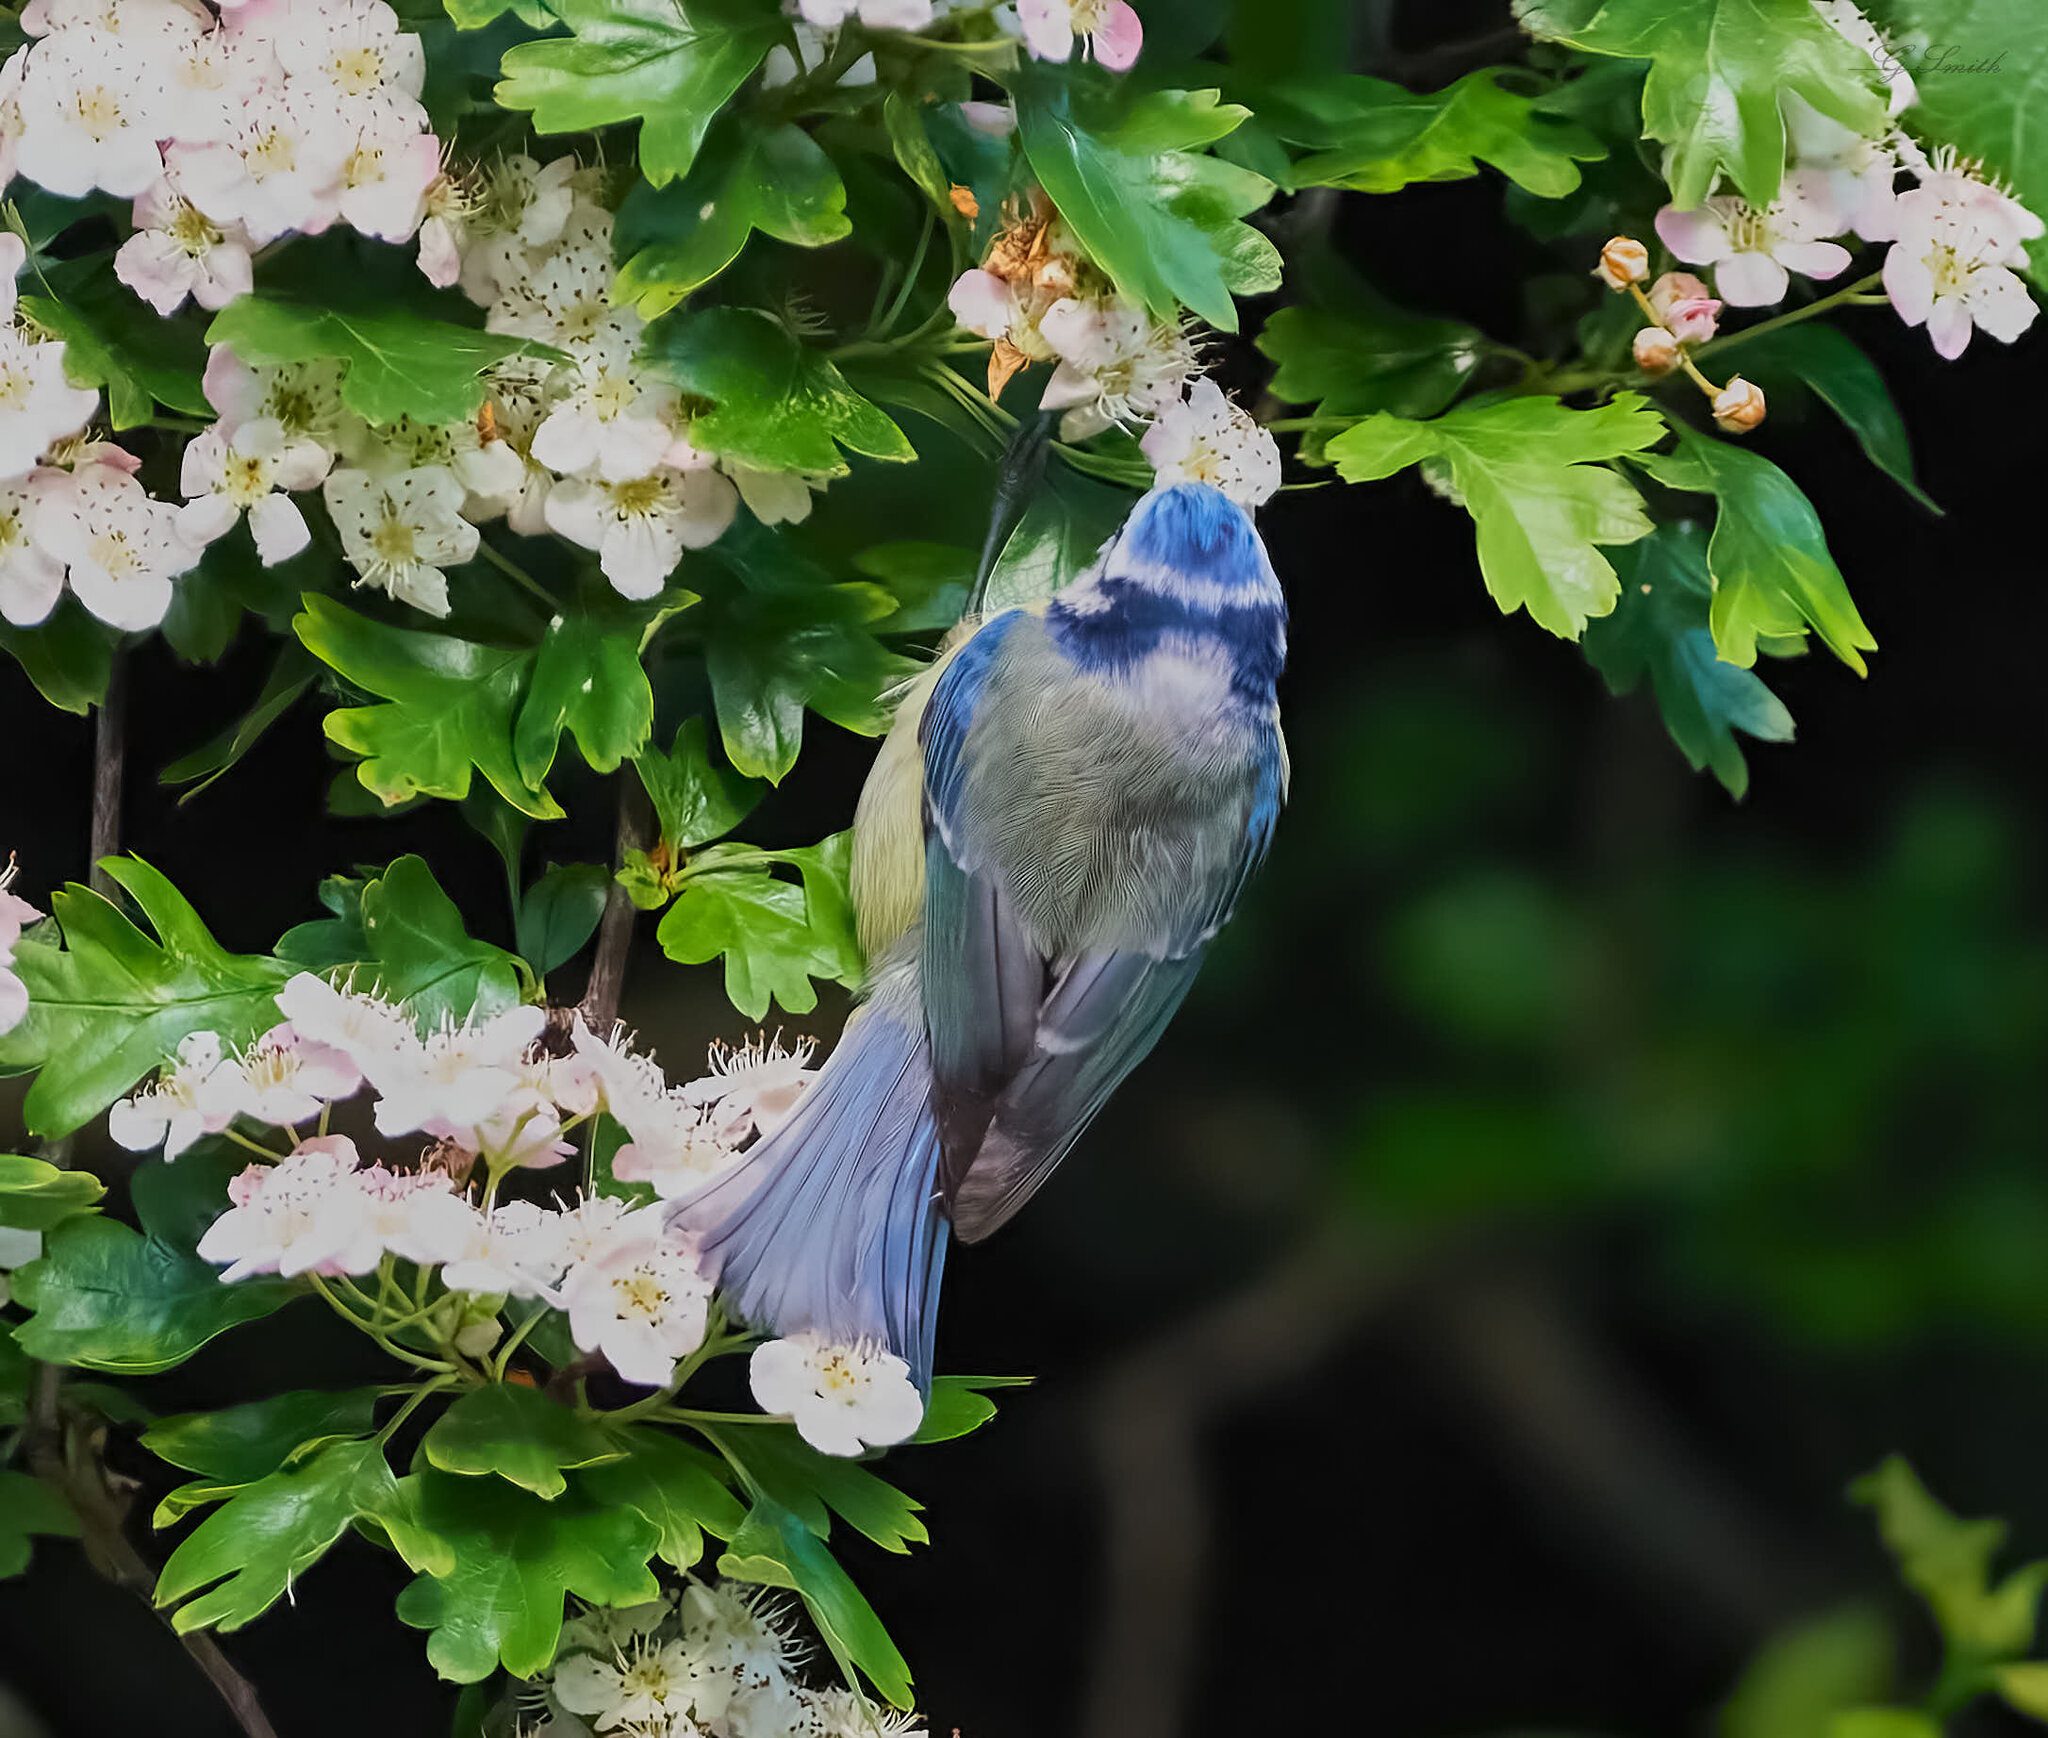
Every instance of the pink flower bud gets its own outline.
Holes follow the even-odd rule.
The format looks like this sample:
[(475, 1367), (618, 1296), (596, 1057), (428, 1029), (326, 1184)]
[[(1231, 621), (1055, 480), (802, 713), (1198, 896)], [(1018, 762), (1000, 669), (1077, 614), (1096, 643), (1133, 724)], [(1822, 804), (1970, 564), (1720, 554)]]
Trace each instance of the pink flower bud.
[(1632, 344), (1635, 363), (1643, 372), (1652, 376), (1663, 376), (1678, 366), (1679, 348), (1677, 339), (1663, 327), (1651, 326), (1638, 331)]
[(1722, 303), (1711, 297), (1685, 298), (1674, 303), (1664, 317), (1664, 325), (1679, 342), (1689, 344), (1705, 343), (1716, 335)]
[(1712, 400), (1712, 413), (1718, 426), (1729, 433), (1740, 434), (1750, 432), (1764, 420), (1766, 413), (1766, 400), (1762, 390), (1739, 375), (1731, 378)]
[(1695, 298), (1705, 298), (1711, 295), (1709, 287), (1701, 278), (1689, 272), (1673, 271), (1661, 274), (1648, 289), (1647, 297), (1658, 319), (1663, 322), (1675, 303)]
[(1648, 274), (1649, 255), (1644, 244), (1630, 237), (1617, 236), (1610, 239), (1603, 248), (1595, 274), (1612, 290), (1619, 291), (1644, 281)]

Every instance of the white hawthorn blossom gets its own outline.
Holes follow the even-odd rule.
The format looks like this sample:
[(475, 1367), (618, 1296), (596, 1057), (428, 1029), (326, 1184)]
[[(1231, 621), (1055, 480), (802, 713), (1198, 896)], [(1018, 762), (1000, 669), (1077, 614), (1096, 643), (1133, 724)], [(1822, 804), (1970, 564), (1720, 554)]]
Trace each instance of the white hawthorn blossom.
[(342, 1051), (305, 1039), (288, 1022), (274, 1027), (214, 1077), (224, 1101), (233, 1112), (271, 1126), (286, 1128), (316, 1118), (327, 1105), (350, 1097), (362, 1086), (362, 1072)]
[(907, 1440), (921, 1424), (925, 1407), (904, 1360), (877, 1346), (835, 1344), (809, 1331), (762, 1344), (751, 1356), (750, 1381), (754, 1396), (765, 1412), (789, 1416), (804, 1440), (824, 1454), (847, 1457)]
[(568, 1711), (594, 1719), (601, 1730), (632, 1729), (674, 1735), (698, 1730), (688, 1717), (700, 1691), (701, 1658), (679, 1637), (666, 1640), (644, 1634), (625, 1640), (605, 1654), (576, 1652), (561, 1660), (553, 1679), (554, 1698)]
[(714, 1044), (708, 1054), (709, 1075), (685, 1085), (679, 1093), (684, 1103), (714, 1109), (721, 1137), (735, 1149), (756, 1135), (771, 1135), (787, 1121), (817, 1073), (809, 1066), (815, 1056), (815, 1043), (806, 1037), (785, 1050), (778, 1035), (773, 1041), (759, 1035), (740, 1045)]
[(375, 1115), (379, 1133), (389, 1136), (418, 1132), (474, 1147), (468, 1138), (479, 1124), (489, 1120), (522, 1083), (521, 1066), (526, 1049), (539, 1037), (546, 1016), (539, 1007), (523, 1004), (480, 1020), (448, 1021), (427, 1035), (365, 1060), (364, 1073), (381, 1096)]
[(737, 512), (738, 495), (731, 482), (709, 466), (685, 471), (665, 466), (647, 475), (615, 483), (586, 479), (563, 479), (549, 493), (545, 508), (546, 522), (558, 535), (599, 555), (601, 572), (622, 596), (636, 601), (656, 597), (686, 550), (706, 548), (726, 532)]
[(389, 1054), (417, 1041), (414, 1025), (403, 1010), (378, 997), (338, 988), (313, 973), (301, 972), (289, 980), (274, 1000), (299, 1039), (337, 1051), (360, 1074), (366, 1075)]
[(662, 1232), (656, 1212), (643, 1223), (628, 1221), (609, 1246), (577, 1263), (565, 1276), (559, 1289), (576, 1345), (585, 1352), (602, 1354), (624, 1380), (655, 1389), (667, 1384), (678, 1360), (699, 1348), (705, 1336), (712, 1287), (684, 1248)]
[(184, 529), (178, 509), (151, 496), (133, 474), (134, 459), (117, 448), (101, 447), (49, 490), (36, 504), (36, 538), (51, 556), (66, 563), (68, 586), (95, 617), (123, 631), (144, 631), (159, 625), (171, 605), (175, 580), (196, 565), (204, 549)]
[(302, 511), (286, 492), (315, 488), (327, 475), (332, 455), (312, 439), (290, 437), (275, 418), (259, 418), (242, 424), (230, 434), (217, 425), (188, 442), (182, 460), (181, 489), (188, 499), (183, 518), (189, 534), (209, 543), (226, 533), (246, 513), (256, 548), (264, 566), (274, 565), (305, 550), (311, 535)]
[(1256, 509), (1278, 492), (1281, 482), (1281, 457), (1277, 441), (1211, 379), (1195, 380), (1185, 400), (1168, 407), (1142, 438), (1142, 448), (1160, 483), (1189, 481), (1209, 483), (1247, 509)]
[[(65, 344), (60, 341), (40, 341), (12, 326), (0, 328), (0, 478), (19, 478), (33, 469), (54, 444), (81, 434), (99, 406), (98, 391), (72, 386), (65, 370)], [(13, 279), (8, 277), (10, 300)]]
[(0, 618), (15, 626), (35, 626), (46, 619), (57, 604), (64, 586), (64, 565), (36, 540), (36, 515), (45, 489), (63, 480), (61, 472), (31, 472), (27, 477), (0, 483)]
[(1066, 297), (1054, 303), (1039, 321), (1039, 331), (1060, 362), (1041, 399), (1042, 408), (1065, 411), (1060, 428), (1064, 439), (1076, 442), (1115, 426), (1154, 420), (1179, 400), (1198, 360), (1191, 340), (1177, 323), (1156, 321), (1141, 310), (1120, 302)]
[(164, 98), (162, 66), (96, 29), (55, 32), (30, 50), (16, 99), (22, 123), (15, 154), (17, 172), (60, 197), (81, 198), (97, 189), (127, 200), (141, 196), (160, 178), (164, 162), (157, 144)]
[(433, 466), (385, 478), (352, 469), (331, 474), (324, 485), (325, 501), (360, 585), (382, 591), (435, 617), (446, 617), (450, 608), (445, 569), (475, 559), (480, 540), (476, 527), (460, 516), (468, 491), (452, 471)]
[(2012, 225), (1985, 207), (1943, 198), (1925, 187), (1899, 197), (1896, 238), (1884, 258), (1883, 283), (1893, 306), (1907, 326), (1925, 326), (1936, 352), (1946, 360), (1960, 357), (1978, 328), (2002, 343), (2012, 343), (2034, 323), (2038, 310), (2016, 270), (2026, 265), (2025, 249)]
[(181, 1041), (175, 1061), (151, 1083), (115, 1105), (109, 1115), (109, 1131), (115, 1141), (129, 1151), (144, 1152), (162, 1148), (167, 1161), (173, 1161), (203, 1137), (225, 1130), (236, 1114), (235, 1096), (230, 1083), (231, 1065), (226, 1062), (218, 1034), (200, 1030)]

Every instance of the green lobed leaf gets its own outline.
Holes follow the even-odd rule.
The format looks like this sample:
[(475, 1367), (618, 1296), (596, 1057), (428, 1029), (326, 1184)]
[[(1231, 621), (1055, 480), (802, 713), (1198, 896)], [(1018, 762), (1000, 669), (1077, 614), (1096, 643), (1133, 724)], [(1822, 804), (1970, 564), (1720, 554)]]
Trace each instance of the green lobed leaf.
[(1657, 481), (1675, 490), (1716, 495), (1719, 509), (1706, 556), (1714, 592), (1709, 620), (1720, 657), (1746, 668), (1754, 665), (1759, 640), (1802, 636), (1810, 625), (1837, 656), (1860, 674), (1868, 673), (1862, 654), (1876, 646), (1827, 547), (1820, 521), (1808, 499), (1781, 469), (1755, 452), (1680, 426), (1678, 449), (1670, 454), (1637, 454), (1634, 459)]
[(1080, 113), (1068, 85), (1034, 77), (1018, 92), (1019, 135), (1030, 166), (1082, 247), (1128, 297), (1162, 319), (1176, 318), (1182, 305), (1224, 332), (1239, 328), (1232, 288), (1277, 287), (1268, 251), (1243, 241), (1241, 218), (1271, 198), (1272, 182), (1229, 163), (1191, 155), (1187, 148), (1216, 138), (1216, 107), (1194, 100), (1214, 93), (1157, 93), (1123, 119), (1131, 131), (1121, 133), (1119, 118)]
[(782, 32), (773, 5), (671, 0), (550, 0), (549, 8), (572, 34), (519, 45), (505, 53), (496, 98), (502, 108), (531, 113), (534, 129), (541, 134), (579, 133), (614, 124), (639, 122), (638, 159), (642, 175), (656, 186), (689, 173), (712, 119), (755, 70)]
[(912, 1545), (929, 1544), (929, 1533), (917, 1513), (924, 1506), (855, 1461), (821, 1454), (787, 1425), (754, 1425), (708, 1433), (731, 1462), (743, 1469), (749, 1488), (773, 1502), (821, 1540), (829, 1537), (833, 1513), (884, 1550), (905, 1555)]
[(818, 248), (850, 235), (846, 187), (829, 157), (811, 136), (793, 124), (769, 127), (736, 122), (713, 139), (683, 180), (666, 187), (637, 186), (619, 212), (617, 247), (623, 262), (612, 290), (615, 300), (631, 303), (646, 320), (662, 315), (731, 266), (756, 230), (790, 245)]
[(723, 1464), (667, 1432), (634, 1426), (610, 1432), (624, 1457), (590, 1469), (579, 1481), (597, 1502), (634, 1509), (660, 1531), (660, 1559), (681, 1572), (692, 1568), (703, 1556), (705, 1534), (728, 1540), (742, 1527), (746, 1511), (728, 1487), (729, 1473)]
[(1638, 451), (1664, 437), (1665, 423), (1640, 394), (1623, 393), (1596, 409), (1573, 410), (1557, 399), (1529, 396), (1461, 406), (1431, 421), (1410, 421), (1381, 412), (1330, 440), (1327, 452), (1347, 481), (1375, 480), (1422, 461), (1441, 461), (1456, 495), (1476, 523), (1479, 564), (1490, 593), (1504, 614), (1525, 607), (1535, 622), (1562, 637), (1577, 638), (1589, 620), (1614, 610), (1620, 583), (1598, 546), (1631, 543), (1652, 530), (1634, 485), (1601, 462)]
[(368, 953), (360, 963), (370, 969), (363, 973), (385, 997), (406, 1002), (420, 1021), (430, 1024), (446, 1016), (460, 1019), (473, 1012), (482, 1016), (515, 1004), (520, 998), (520, 981), (514, 955), (468, 934), (460, 910), (445, 893), (422, 858), (409, 854), (363, 885), (359, 915)]
[(1951, 1654), (1976, 1665), (2017, 1659), (2033, 1651), (2041, 1594), (2048, 1585), (2048, 1560), (2030, 1562), (1994, 1584), (1991, 1564), (2007, 1538), (2006, 1524), (1996, 1519), (1965, 1521), (1934, 1498), (1905, 1459), (1894, 1455), (1850, 1486), (1851, 1499), (1874, 1510), (1881, 1535), (1904, 1579), (1928, 1604)]
[(464, 1393), (430, 1428), (421, 1444), (427, 1461), (444, 1472), (473, 1477), (495, 1476), (551, 1501), (567, 1490), (566, 1472), (620, 1458), (626, 1452), (597, 1423), (552, 1400), (530, 1386), (492, 1382)]
[(1879, 370), (1867, 354), (1839, 329), (1817, 320), (1758, 334), (1741, 345), (1741, 368), (1778, 399), (1774, 381), (1791, 379), (1811, 389), (1844, 423), (1872, 463), (1891, 477), (1918, 503), (1937, 515), (1942, 511), (1917, 484), (1908, 432)]
[(21, 314), (66, 344), (65, 371), (75, 384), (105, 389), (109, 423), (117, 433), (148, 424), (158, 404), (182, 414), (211, 418), (214, 413), (201, 386), (208, 350), (191, 318), (162, 318), (147, 310), (113, 274), (110, 255), (98, 254), (49, 264), (36, 276), (51, 295), (23, 295), (19, 304)]
[(1364, 75), (1332, 74), (1283, 82), (1260, 105), (1260, 122), (1279, 137), (1309, 150), (1292, 167), (1294, 187), (1330, 186), (1371, 193), (1389, 193), (1414, 183), (1468, 178), (1485, 162), (1534, 195), (1557, 199), (1580, 186), (1579, 162), (1604, 157), (1607, 147), (1587, 129), (1543, 106), (1541, 98), (1504, 85), (1501, 69), (1477, 69), (1436, 93), (1420, 93)]
[(55, 926), (41, 926), (17, 947), (14, 968), (30, 991), (30, 1011), (21, 1023), (0, 1039), (0, 1073), (38, 1070), (22, 1112), (31, 1131), (54, 1138), (78, 1130), (174, 1055), (181, 1040), (196, 1030), (213, 1030), (228, 1044), (246, 1041), (276, 1023), (275, 992), (289, 973), (280, 961), (221, 949), (192, 908), (164, 877), (138, 858), (112, 858), (102, 867), (128, 893), (156, 933), (153, 940), (106, 898), (74, 884), (51, 897)]
[(501, 1667), (517, 1677), (532, 1677), (554, 1660), (568, 1593), (597, 1605), (631, 1606), (653, 1599), (660, 1590), (647, 1562), (663, 1540), (656, 1525), (631, 1506), (599, 1500), (577, 1481), (549, 1502), (496, 1478), (465, 1478), (430, 1470), (402, 1479), (376, 1519), (404, 1560), (420, 1574), (399, 1596), (395, 1610), (401, 1621), (428, 1631), (427, 1655), (442, 1677), (460, 1683), (479, 1683)]
[(1786, 139), (1780, 96), (1791, 93), (1855, 132), (1876, 138), (1885, 129), (1885, 108), (1869, 58), (1834, 31), (1807, 0), (1609, 0), (1601, 6), (1527, 4), (1517, 10), (1530, 30), (1588, 52), (1650, 61), (1643, 97), (1644, 131), (1671, 149), (1666, 174), (1678, 207), (1697, 206), (1724, 172), (1744, 198), (1761, 208), (1776, 199), (1785, 163)]
[(530, 680), (513, 728), (513, 750), (518, 773), (526, 788), (540, 789), (555, 761), (560, 736), (571, 733), (587, 764), (598, 773), (612, 773), (647, 746), (653, 727), (654, 697), (640, 654), (648, 624), (645, 612), (594, 610), (579, 604), (554, 618), (533, 658)]
[(518, 950), (538, 978), (543, 978), (576, 955), (599, 926), (608, 898), (613, 873), (603, 865), (591, 864), (552, 865), (519, 899), (516, 924)]
[(651, 748), (633, 757), (635, 769), (654, 809), (663, 842), (673, 851), (694, 849), (726, 835), (753, 811), (769, 788), (764, 780), (745, 777), (711, 761), (708, 725), (703, 717), (690, 717), (679, 728), (671, 748), (665, 752)]
[(342, 1440), (328, 1444), (239, 1490), (183, 1540), (163, 1566), (154, 1595), (158, 1607), (172, 1607), (171, 1626), (181, 1634), (206, 1627), (229, 1632), (247, 1625), (287, 1593), (361, 1515), (377, 1513), (388, 1501), (395, 1484), (380, 1443)]
[(104, 1185), (87, 1171), (64, 1170), (41, 1159), (12, 1155), (0, 1155), (0, 1227), (29, 1231), (47, 1231), (77, 1215), (95, 1209), (104, 1194)]
[(1647, 676), (1669, 734), (1695, 770), (1709, 767), (1732, 796), (1741, 799), (1748, 786), (1748, 766), (1734, 733), (1739, 730), (1765, 742), (1791, 742), (1795, 732), (1790, 712), (1753, 672), (1719, 659), (1708, 623), (1712, 589), (1707, 570), (1706, 539), (1697, 526), (1670, 523), (1615, 556), (1623, 587), (1614, 613), (1588, 627), (1584, 640), (1586, 655), (1615, 695), (1631, 694)]
[(364, 758), (356, 773), (363, 786), (389, 807), (422, 795), (459, 801), (469, 793), (473, 772), (480, 772), (508, 803), (537, 819), (559, 819), (563, 812), (546, 789), (527, 784), (514, 743), (515, 722), (536, 658), (530, 649), (488, 646), (442, 634), (388, 626), (317, 595), (308, 595), (292, 627), (308, 650), (347, 680), (387, 704), (333, 711), (324, 722), (328, 739)]
[[(693, 858), (674, 902), (658, 927), (657, 938), (668, 958), (691, 966), (724, 957), (727, 998), (750, 1019), (762, 1019), (772, 999), (792, 1014), (808, 1013), (817, 1006), (813, 977), (855, 985), (861, 980), (862, 964), (847, 887), (851, 856), (851, 833), (843, 833), (802, 851), (763, 852), (739, 845), (713, 846)], [(799, 869), (802, 886), (778, 878), (771, 872), (779, 864)]]
[(649, 329), (643, 359), (654, 373), (711, 405), (693, 418), (689, 436), (696, 446), (757, 468), (838, 476), (850, 470), (839, 449), (890, 461), (909, 461), (917, 456), (899, 428), (884, 412), (852, 389), (837, 367), (821, 352), (806, 346), (772, 315), (753, 308), (712, 308), (671, 315)]
[(340, 395), (348, 408), (372, 424), (384, 425), (408, 416), (428, 425), (465, 421), (475, 416), (484, 401), (483, 371), (507, 356), (545, 352), (529, 341), (439, 319), (396, 304), (342, 309), (250, 293), (237, 298), (216, 314), (207, 332), (208, 344), (228, 346), (246, 364), (275, 365), (333, 359), (347, 364)]
[(857, 1668), (892, 1706), (907, 1708), (913, 1704), (910, 1669), (869, 1604), (821, 1542), (797, 1517), (771, 1500), (757, 1499), (747, 1520), (716, 1565), (720, 1575), (799, 1593), (827, 1648), (850, 1679)]
[(23, 1574), (30, 1562), (34, 1537), (77, 1537), (82, 1530), (75, 1514), (56, 1491), (25, 1471), (0, 1468), (0, 1580)]
[(156, 1420), (142, 1433), (141, 1444), (169, 1464), (233, 1486), (250, 1483), (279, 1470), (304, 1445), (339, 1438), (362, 1438), (371, 1432), (378, 1393), (373, 1387), (338, 1391), (312, 1390), (292, 1391), (216, 1411), (179, 1414)]
[(1402, 417), (1425, 418), (1439, 414), (1457, 397), (1491, 348), (1479, 331), (1460, 322), (1411, 315), (1381, 301), (1361, 300), (1343, 309), (1300, 304), (1278, 310), (1268, 319), (1257, 340), (1258, 349), (1278, 365), (1268, 390), (1287, 403), (1315, 404), (1317, 416), (1389, 412)]
[(1829, 1722), (1838, 1714), (1882, 1701), (1892, 1692), (1896, 1652), (1890, 1623), (1881, 1608), (1857, 1603), (1833, 1610), (1774, 1637), (1750, 1663), (1721, 1711), (1717, 1738), (1809, 1738), (1829, 1732)]
[(919, 666), (884, 649), (869, 626), (894, 612), (894, 600), (879, 587), (860, 583), (834, 584), (796, 553), (785, 535), (741, 524), (706, 555), (729, 572), (736, 583), (708, 589), (696, 616), (727, 758), (740, 774), (779, 782), (798, 758), (806, 707), (845, 728), (871, 736), (886, 731), (891, 714), (882, 697)]
[[(1909, 114), (1911, 132), (1930, 143), (1948, 143), (2010, 185), (2021, 202), (2034, 212), (2048, 210), (2048, 35), (2040, 8), (2028, 0), (1876, 0), (1866, 10), (1880, 25), (1889, 26), (1895, 51), (1916, 83), (1917, 99)], [(2029, 247), (2035, 281), (2048, 283), (2048, 241), (2037, 239)]]

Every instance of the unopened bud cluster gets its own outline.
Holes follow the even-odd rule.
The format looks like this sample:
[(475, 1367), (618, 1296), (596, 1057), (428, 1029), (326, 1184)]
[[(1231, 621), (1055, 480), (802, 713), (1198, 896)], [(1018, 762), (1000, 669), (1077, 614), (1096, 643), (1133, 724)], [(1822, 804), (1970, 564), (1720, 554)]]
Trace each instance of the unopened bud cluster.
[(1630, 236), (1614, 236), (1605, 245), (1593, 274), (1611, 289), (1631, 295), (1650, 323), (1637, 332), (1632, 344), (1633, 361), (1647, 375), (1660, 378), (1682, 368), (1709, 399), (1716, 424), (1729, 433), (1747, 433), (1765, 420), (1766, 402), (1761, 389), (1738, 375), (1719, 386), (1702, 374), (1690, 359), (1689, 350), (1714, 338), (1723, 304), (1699, 277), (1684, 271), (1663, 272), (1645, 291), (1643, 286), (1649, 275), (1649, 254), (1644, 244)]

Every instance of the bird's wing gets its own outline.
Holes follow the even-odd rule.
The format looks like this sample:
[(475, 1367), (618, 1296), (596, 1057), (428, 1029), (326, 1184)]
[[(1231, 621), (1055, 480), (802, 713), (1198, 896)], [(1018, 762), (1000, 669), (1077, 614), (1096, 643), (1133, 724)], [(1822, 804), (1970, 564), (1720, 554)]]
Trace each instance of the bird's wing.
[[(1154, 1046), (1193, 982), (1206, 943), (1223, 922), (1270, 839), (1286, 775), (1277, 735), (1251, 779), (1219, 778), (1216, 793), (1148, 827), (1141, 751), (1087, 717), (1087, 691), (1042, 692), (1031, 685), (1040, 628), (1034, 617), (996, 617), (959, 654), (934, 693), (924, 719), (927, 829), (923, 991), (943, 1152), (942, 1179), (958, 1236), (974, 1242), (1003, 1224), (1044, 1181), (1124, 1078)], [(1152, 838), (1157, 859), (1148, 875), (1101, 855), (1100, 834), (1080, 812), (1091, 801), (1117, 806), (1119, 839)], [(1016, 740), (967, 741), (977, 719), (991, 709)]]

